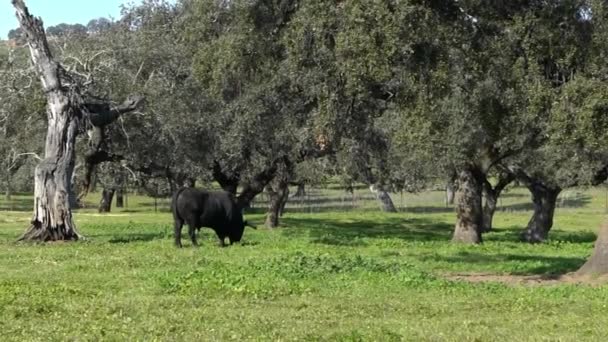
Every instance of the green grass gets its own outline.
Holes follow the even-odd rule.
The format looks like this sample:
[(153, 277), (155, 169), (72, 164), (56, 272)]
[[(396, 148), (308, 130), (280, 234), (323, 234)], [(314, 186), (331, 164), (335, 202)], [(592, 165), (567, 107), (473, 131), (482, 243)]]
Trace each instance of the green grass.
[[(219, 249), (211, 230), (201, 231), (201, 248), (195, 249), (184, 239), (185, 248), (178, 250), (172, 246), (171, 218), (165, 200), (156, 201), (158, 212), (154, 212), (154, 199), (130, 196), (127, 208), (102, 216), (89, 209), (74, 214), (81, 233), (88, 237), (85, 242), (35, 245), (13, 243), (28, 223), (31, 197), (18, 194), (11, 203), (0, 202), (0, 207), (29, 211), (3, 211), (0, 217), (0, 334), (2, 341), (95, 340), (241, 340), (422, 341), (576, 341), (585, 340), (604, 341), (608, 339), (608, 286), (561, 285), (528, 287), (489, 283), (477, 284), (447, 280), (441, 275), (460, 272), (481, 272), (501, 274), (557, 274), (577, 270), (591, 252), (597, 228), (605, 213), (605, 189), (572, 190), (557, 211), (550, 242), (538, 246), (517, 243), (517, 235), (530, 217), (529, 197), (522, 189), (511, 190), (503, 199), (495, 220), (496, 232), (485, 235), (485, 243), (479, 247), (449, 244), (455, 214), (444, 207), (439, 191), (415, 195), (393, 196), (402, 213), (382, 214), (363, 189), (357, 192), (355, 201), (347, 205), (341, 190), (311, 190), (307, 200), (291, 204), (279, 230), (246, 230), (243, 244)], [(261, 226), (264, 217), (260, 209), (246, 217)], [(255, 206), (263, 206), (263, 197)]]

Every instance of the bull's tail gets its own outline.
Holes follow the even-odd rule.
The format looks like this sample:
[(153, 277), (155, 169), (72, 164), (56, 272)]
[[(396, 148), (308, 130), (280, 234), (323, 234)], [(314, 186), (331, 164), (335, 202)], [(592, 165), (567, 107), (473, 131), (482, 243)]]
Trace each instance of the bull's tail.
[(176, 220), (180, 220), (182, 219), (179, 215), (177, 208), (177, 201), (181, 192), (188, 188), (183, 187), (175, 191), (172, 197), (171, 208), (173, 215), (174, 219)]

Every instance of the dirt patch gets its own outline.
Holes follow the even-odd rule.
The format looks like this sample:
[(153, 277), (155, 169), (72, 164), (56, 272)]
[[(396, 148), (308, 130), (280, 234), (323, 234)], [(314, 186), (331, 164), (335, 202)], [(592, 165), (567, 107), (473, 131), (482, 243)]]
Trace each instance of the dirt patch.
[(453, 274), (446, 274), (442, 276), (448, 280), (461, 281), (465, 281), (473, 283), (490, 282), (497, 282), (509, 285), (540, 286), (575, 284), (597, 286), (608, 284), (608, 275), (598, 276), (579, 275), (575, 273), (571, 273), (560, 275), (502, 275), (486, 273), (457, 273)]

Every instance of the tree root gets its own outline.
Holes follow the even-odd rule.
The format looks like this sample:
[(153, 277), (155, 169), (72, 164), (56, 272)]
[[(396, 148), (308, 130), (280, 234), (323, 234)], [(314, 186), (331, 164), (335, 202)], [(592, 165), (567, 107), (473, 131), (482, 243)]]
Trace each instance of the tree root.
[(72, 241), (85, 240), (84, 236), (80, 235), (74, 228), (70, 228), (63, 225), (56, 227), (43, 227), (40, 222), (33, 222), (30, 226), (16, 242), (29, 241), (45, 242), (54, 241)]

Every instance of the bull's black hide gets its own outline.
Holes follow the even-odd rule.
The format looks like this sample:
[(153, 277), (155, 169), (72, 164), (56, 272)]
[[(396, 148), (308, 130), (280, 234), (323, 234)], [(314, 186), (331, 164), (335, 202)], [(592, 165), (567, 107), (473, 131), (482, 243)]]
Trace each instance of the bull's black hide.
[(175, 241), (176, 246), (181, 247), (181, 230), (184, 223), (188, 225), (188, 231), (193, 244), (197, 247), (196, 235), (196, 231), (203, 227), (207, 227), (213, 229), (216, 233), (220, 241), (220, 245), (224, 247), (224, 241), (227, 236), (231, 245), (232, 244), (241, 240), (246, 223), (243, 219), (242, 210), (237, 204), (233, 195), (227, 192), (222, 191), (218, 192), (211, 192), (199, 190), (192, 188), (182, 188), (175, 192), (172, 199), (172, 210), (174, 219)]

